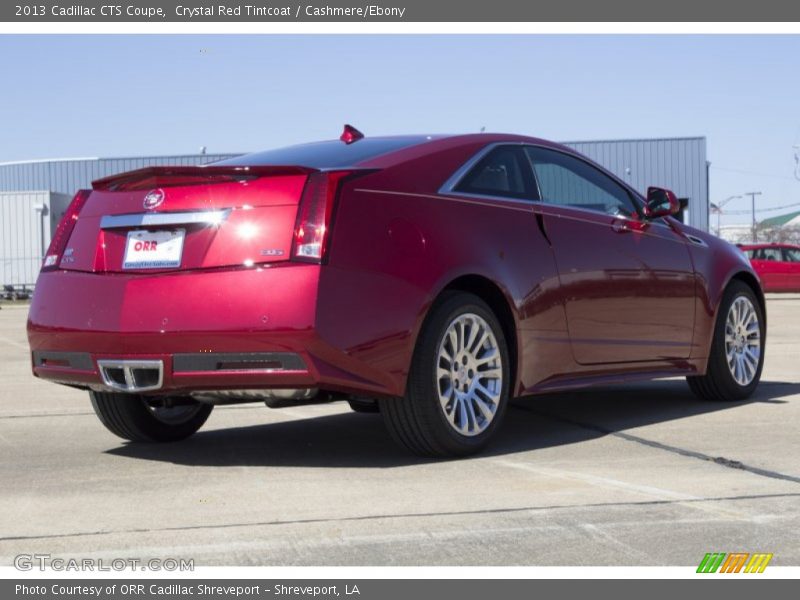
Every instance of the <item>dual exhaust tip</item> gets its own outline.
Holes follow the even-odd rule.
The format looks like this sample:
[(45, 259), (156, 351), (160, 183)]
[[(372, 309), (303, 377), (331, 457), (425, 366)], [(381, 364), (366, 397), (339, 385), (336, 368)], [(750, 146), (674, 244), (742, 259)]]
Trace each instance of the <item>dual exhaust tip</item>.
[(163, 361), (159, 360), (98, 360), (98, 366), (104, 385), (113, 390), (131, 393), (149, 391), (160, 389), (163, 384)]

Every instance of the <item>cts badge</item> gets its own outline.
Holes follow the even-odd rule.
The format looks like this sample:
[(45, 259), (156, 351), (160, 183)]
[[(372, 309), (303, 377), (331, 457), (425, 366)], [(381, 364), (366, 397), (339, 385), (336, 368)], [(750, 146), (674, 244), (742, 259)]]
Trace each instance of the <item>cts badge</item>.
[(150, 210), (154, 209), (162, 204), (165, 198), (165, 192), (161, 189), (156, 189), (147, 193), (145, 197), (144, 196), (143, 206), (145, 209)]

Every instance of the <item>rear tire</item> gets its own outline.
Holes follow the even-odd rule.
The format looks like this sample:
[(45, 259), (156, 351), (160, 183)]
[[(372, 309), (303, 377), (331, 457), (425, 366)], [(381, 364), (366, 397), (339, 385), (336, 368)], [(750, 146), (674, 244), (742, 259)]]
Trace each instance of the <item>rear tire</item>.
[(90, 392), (92, 405), (99, 419), (110, 432), (124, 439), (136, 442), (170, 442), (184, 439), (195, 433), (205, 422), (213, 409), (212, 405), (195, 402), (170, 408), (152, 406), (145, 396), (125, 393)]
[(417, 455), (432, 457), (463, 456), (476, 453), (485, 447), (501, 424), (507, 404), (510, 374), (508, 350), (500, 323), (488, 305), (476, 295), (460, 292), (450, 292), (435, 305), (422, 328), (412, 361), (405, 398), (379, 399), (380, 410), (387, 428), (395, 441)]
[(763, 366), (766, 331), (763, 310), (752, 288), (740, 281), (734, 279), (725, 291), (717, 316), (706, 374), (701, 376), (688, 376), (687, 381), (692, 392), (701, 399), (713, 401), (739, 401), (748, 398), (758, 386)]

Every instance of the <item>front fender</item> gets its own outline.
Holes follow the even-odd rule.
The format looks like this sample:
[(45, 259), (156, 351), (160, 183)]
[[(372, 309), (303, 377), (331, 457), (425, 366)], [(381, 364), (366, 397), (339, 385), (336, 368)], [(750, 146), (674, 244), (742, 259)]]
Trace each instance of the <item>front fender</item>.
[(690, 244), (690, 250), (695, 266), (697, 294), (695, 321), (695, 333), (691, 358), (708, 358), (713, 337), (714, 329), (720, 305), (726, 289), (733, 279), (741, 279), (752, 286), (761, 305), (766, 320), (766, 308), (763, 290), (758, 277), (746, 256), (736, 247), (707, 233), (702, 239), (706, 242), (706, 246)]

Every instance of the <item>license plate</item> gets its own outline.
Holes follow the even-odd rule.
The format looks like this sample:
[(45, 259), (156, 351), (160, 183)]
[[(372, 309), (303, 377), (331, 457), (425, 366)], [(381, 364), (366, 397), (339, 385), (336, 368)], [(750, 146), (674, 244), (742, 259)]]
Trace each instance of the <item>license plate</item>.
[(125, 252), (123, 262), (123, 269), (147, 269), (180, 267), (185, 234), (185, 230), (179, 229), (170, 231), (154, 231), (138, 230), (130, 231), (127, 236)]

